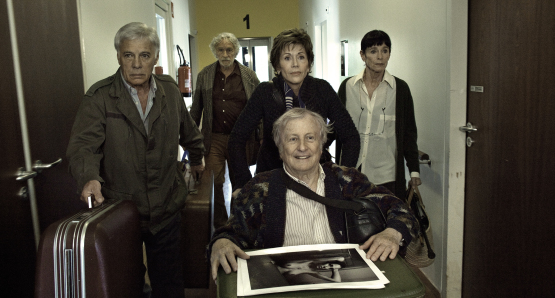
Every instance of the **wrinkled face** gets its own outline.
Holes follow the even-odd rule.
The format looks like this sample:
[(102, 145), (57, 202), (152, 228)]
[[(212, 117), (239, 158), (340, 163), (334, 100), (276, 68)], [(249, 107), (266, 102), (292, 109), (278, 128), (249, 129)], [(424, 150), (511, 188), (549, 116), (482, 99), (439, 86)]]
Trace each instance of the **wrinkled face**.
[(221, 67), (226, 68), (227, 68), (231, 67), (235, 58), (236, 54), (232, 43), (227, 39), (223, 39), (216, 47), (216, 51), (217, 57)]
[(322, 153), (322, 147), (320, 135), (320, 130), (317, 123), (312, 116), (304, 116), (306, 117), (290, 120), (286, 125), (281, 136), (281, 145), (280, 156), (288, 172), (293, 176), (299, 178), (304, 175), (314, 173), (318, 173), (320, 157)]
[(155, 53), (155, 49), (147, 39), (137, 39), (133, 40), (124, 40), (120, 45), (120, 49), (117, 55), (118, 61), (121, 68), (124, 79), (133, 87), (142, 86), (144, 87), (149, 84), (149, 79), (158, 60), (158, 53)]
[(280, 58), (279, 66), (277, 70), (281, 73), (284, 79), (293, 90), (299, 90), (305, 77), (307, 76), (310, 70), (309, 63), (306, 52), (304, 46), (297, 44), (290, 44), (283, 49), (281, 53)]
[(360, 50), (360, 54), (362, 59), (366, 65), (366, 68), (374, 72), (380, 73), (384, 72), (388, 64), (390, 56), (390, 50), (388, 46), (384, 43), (380, 45), (376, 45), (367, 48), (364, 52)]

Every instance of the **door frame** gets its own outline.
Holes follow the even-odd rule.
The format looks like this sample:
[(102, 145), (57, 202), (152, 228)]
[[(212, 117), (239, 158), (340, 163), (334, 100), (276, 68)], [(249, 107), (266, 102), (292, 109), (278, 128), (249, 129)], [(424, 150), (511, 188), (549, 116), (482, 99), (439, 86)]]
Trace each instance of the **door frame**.
[(172, 21), (171, 4), (164, 0), (155, 0), (155, 13), (158, 14), (158, 9), (164, 12), (163, 18), (164, 16), (165, 26), (166, 54), (167, 55), (168, 69), (163, 71), (175, 79), (176, 79), (176, 64), (175, 59), (173, 37)]
[[(239, 44), (240, 42), (241, 47), (246, 47), (250, 49), (250, 47), (254, 46), (267, 45), (268, 51), (268, 57), (270, 57), (272, 42), (273, 41), (271, 37), (258, 37), (254, 38), (238, 38)], [(268, 75), (270, 81), (274, 76), (274, 70), (271, 64), (268, 59), (268, 66), (269, 64), (268, 70), (269, 72)], [(249, 66), (248, 67), (252, 70), (254, 70), (252, 66), (252, 54), (249, 62)], [(253, 43), (255, 44), (250, 44)]]
[(468, 63), (467, 59), (468, 37), (468, 0), (453, 0), (447, 2), (451, 12), (450, 34), (446, 35), (449, 40), (450, 61), (448, 61), (450, 69), (450, 86), (449, 125), (448, 153), (446, 160), (444, 194), (447, 215), (444, 232), (444, 242), (441, 249), (445, 251), (444, 270), (442, 281), (442, 297), (461, 297), (462, 277), (462, 265), (464, 230), (464, 221), (466, 146), (466, 135), (457, 129), (466, 124), (467, 94), (467, 79)]
[[(21, 136), (23, 144), (23, 152), (25, 163), (25, 171), (29, 172), (33, 172), (29, 138), (25, 105), (25, 99), (23, 89), (23, 81), (20, 64), (18, 44), (17, 34), (13, 4), (13, 0), (7, 0), (8, 14), (10, 34), (10, 39), (12, 51), (14, 74), (16, 86), (17, 98), (21, 132)], [(35, 190), (34, 180), (32, 178), (27, 181), (27, 191), (30, 204), (35, 244), (35, 248), (38, 249), (41, 234), (40, 229), (37, 204)]]

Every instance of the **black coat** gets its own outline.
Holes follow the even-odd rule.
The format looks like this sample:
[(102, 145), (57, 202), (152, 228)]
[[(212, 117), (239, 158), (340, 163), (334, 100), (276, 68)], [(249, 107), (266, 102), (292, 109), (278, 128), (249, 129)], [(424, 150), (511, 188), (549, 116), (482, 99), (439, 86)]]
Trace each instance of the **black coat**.
[[(234, 177), (232, 179), (233, 189), (242, 188), (252, 177), (247, 165), (245, 147), (247, 141), (261, 120), (263, 121), (263, 143), (258, 154), (256, 172), (258, 173), (282, 167), (282, 162), (279, 156), (278, 149), (273, 139), (272, 134), (273, 123), (285, 112), (285, 105), (282, 100), (284, 96), (282, 76), (273, 78), (273, 82), (262, 82), (256, 89), (238, 119), (231, 133), (228, 148), (230, 164)], [(341, 158), (341, 164), (350, 167), (355, 167), (358, 159), (360, 147), (360, 138), (352, 119), (330, 84), (324, 80), (308, 76), (304, 79), (300, 92), (300, 97), (305, 104), (306, 108), (319, 114), (325, 119), (329, 119), (329, 123), (333, 123), (334, 130), (346, 149)], [(273, 94), (273, 84), (281, 94), (281, 100), (275, 100)]]

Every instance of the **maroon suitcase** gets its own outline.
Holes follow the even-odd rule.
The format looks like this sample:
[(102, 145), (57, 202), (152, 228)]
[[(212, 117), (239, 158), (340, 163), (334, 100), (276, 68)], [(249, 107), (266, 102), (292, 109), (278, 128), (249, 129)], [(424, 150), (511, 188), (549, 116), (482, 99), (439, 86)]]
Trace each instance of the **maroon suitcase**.
[(35, 291), (35, 297), (103, 297), (141, 297), (143, 288), (145, 268), (143, 264), (142, 245), (139, 214), (135, 205), (130, 201), (105, 201), (103, 205), (90, 209), (83, 210), (72, 216), (50, 225), (41, 236), (37, 259)]

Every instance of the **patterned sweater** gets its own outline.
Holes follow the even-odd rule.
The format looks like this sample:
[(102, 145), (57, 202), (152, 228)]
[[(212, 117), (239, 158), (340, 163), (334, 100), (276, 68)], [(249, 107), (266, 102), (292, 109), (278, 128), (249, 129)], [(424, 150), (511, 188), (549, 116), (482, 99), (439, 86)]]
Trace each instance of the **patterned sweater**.
[[(209, 257), (213, 243), (220, 238), (227, 238), (243, 249), (257, 249), (279, 247), (283, 246), (285, 230), (286, 204), (286, 188), (280, 168), (257, 175), (244, 186), (239, 195), (233, 202), (230, 217), (226, 225), (216, 230), (212, 239), (208, 246), (207, 256)], [(325, 197), (341, 200), (349, 200), (353, 198), (366, 198), (376, 203), (386, 218), (387, 227), (395, 229), (401, 233), (406, 243), (410, 243), (412, 239), (418, 233), (418, 224), (405, 202), (394, 196), (385, 188), (376, 186), (368, 180), (366, 176), (355, 169), (336, 165), (331, 162), (322, 164), (325, 175)], [(326, 207), (330, 228), (336, 243), (346, 243), (345, 231), (344, 211), (330, 207)]]

